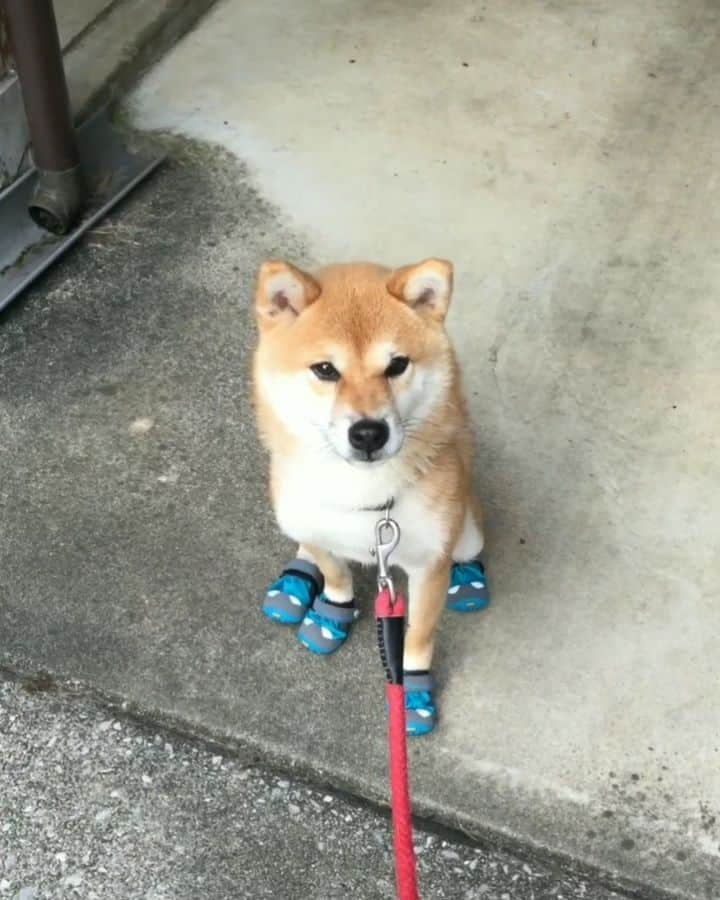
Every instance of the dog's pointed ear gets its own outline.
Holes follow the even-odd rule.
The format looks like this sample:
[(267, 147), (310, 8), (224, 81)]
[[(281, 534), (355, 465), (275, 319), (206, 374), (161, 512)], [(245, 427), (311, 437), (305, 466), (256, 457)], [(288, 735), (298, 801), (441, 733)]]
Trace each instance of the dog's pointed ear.
[(321, 287), (313, 277), (290, 264), (283, 261), (272, 260), (264, 262), (259, 270), (256, 294), (256, 312), (258, 323), (262, 329), (283, 323), (288, 324), (297, 318), (305, 308), (317, 299), (321, 292)]
[(391, 276), (387, 284), (388, 292), (398, 299), (404, 301), (419, 314), (440, 321), (444, 320), (450, 303), (453, 285), (453, 264), (446, 260), (431, 258), (419, 263), (397, 269)]

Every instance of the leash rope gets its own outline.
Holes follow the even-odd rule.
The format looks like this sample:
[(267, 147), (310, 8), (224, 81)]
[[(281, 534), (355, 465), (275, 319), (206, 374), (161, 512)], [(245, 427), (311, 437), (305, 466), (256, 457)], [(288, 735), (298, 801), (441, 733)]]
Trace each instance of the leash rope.
[(406, 606), (406, 599), (401, 593), (397, 593), (388, 570), (388, 559), (400, 540), (400, 527), (389, 515), (389, 505), (385, 510), (385, 517), (377, 523), (374, 553), (378, 570), (378, 592), (375, 605), (379, 651), (386, 678), (386, 694), (389, 711), (389, 727), (388, 732), (392, 819), (393, 823), (396, 883), (398, 900), (419, 900), (415, 855), (412, 837), (412, 827), (407, 750), (405, 695), (403, 683), (403, 659)]

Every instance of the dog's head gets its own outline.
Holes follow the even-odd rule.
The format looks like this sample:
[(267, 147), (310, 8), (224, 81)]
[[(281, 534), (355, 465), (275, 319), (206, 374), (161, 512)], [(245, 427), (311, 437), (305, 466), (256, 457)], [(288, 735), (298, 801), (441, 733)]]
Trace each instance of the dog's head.
[(452, 355), (443, 324), (452, 293), (453, 266), (447, 261), (432, 259), (393, 271), (367, 264), (337, 265), (312, 276), (280, 260), (267, 262), (260, 268), (256, 298), (256, 312), (260, 333), (255, 372), (261, 398), (291, 435), (313, 448), (330, 451), (349, 462), (365, 465), (385, 461), (397, 455), (411, 436), (419, 433), (428, 417), (446, 396), (452, 380)]

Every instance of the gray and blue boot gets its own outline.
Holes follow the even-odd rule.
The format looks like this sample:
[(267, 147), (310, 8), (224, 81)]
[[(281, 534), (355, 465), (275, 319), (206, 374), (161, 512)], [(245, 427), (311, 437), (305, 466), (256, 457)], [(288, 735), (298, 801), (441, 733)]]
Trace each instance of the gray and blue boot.
[(272, 620), (283, 624), (296, 625), (303, 621), (307, 611), (324, 589), (324, 578), (318, 567), (309, 561), (296, 559), (286, 566), (278, 580), (271, 585), (266, 594), (262, 609), (263, 613)]
[(454, 563), (452, 567), (450, 585), (448, 589), (446, 605), (451, 610), (462, 613), (479, 611), (486, 608), (490, 602), (490, 597), (485, 569), (479, 558), (465, 563)]
[(360, 611), (354, 606), (354, 602), (342, 605), (329, 602), (322, 594), (315, 599), (312, 608), (307, 611), (298, 633), (299, 642), (313, 653), (320, 655), (327, 655), (336, 651), (347, 639), (352, 625), (360, 615)]
[(406, 719), (406, 732), (408, 736), (423, 736), (433, 731), (437, 721), (437, 711), (434, 701), (433, 694), (435, 687), (435, 680), (430, 672), (416, 673), (404, 673), (403, 680), (405, 695)]

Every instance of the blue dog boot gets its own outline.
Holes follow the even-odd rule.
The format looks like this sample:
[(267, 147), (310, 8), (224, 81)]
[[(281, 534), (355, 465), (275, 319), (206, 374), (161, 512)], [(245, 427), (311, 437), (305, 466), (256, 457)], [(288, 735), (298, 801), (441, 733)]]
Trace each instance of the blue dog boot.
[(285, 568), (280, 578), (269, 587), (262, 608), (263, 613), (272, 620), (284, 624), (299, 624), (314, 601), (324, 588), (324, 579), (318, 567), (309, 561), (296, 559)]
[(408, 736), (425, 736), (434, 730), (437, 720), (437, 710), (434, 703), (433, 694), (435, 687), (435, 681), (431, 673), (411, 674), (406, 673), (403, 677), (405, 693), (406, 719), (406, 732)]
[(321, 596), (314, 601), (313, 608), (308, 610), (298, 631), (298, 638), (301, 644), (314, 653), (320, 655), (327, 655), (336, 651), (347, 639), (351, 627), (360, 615), (360, 611), (355, 607), (354, 603), (343, 605), (331, 604)]
[(479, 611), (486, 608), (490, 602), (490, 597), (485, 570), (480, 560), (476, 559), (469, 562), (453, 564), (446, 605), (451, 610), (462, 613)]

